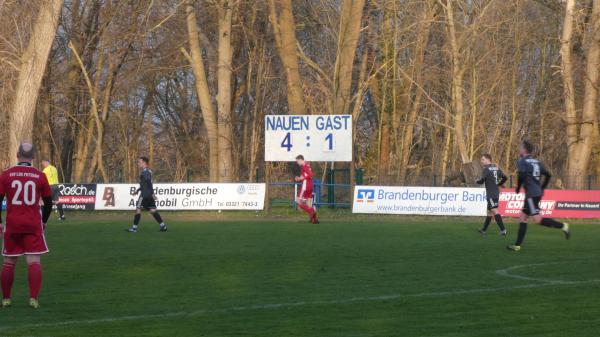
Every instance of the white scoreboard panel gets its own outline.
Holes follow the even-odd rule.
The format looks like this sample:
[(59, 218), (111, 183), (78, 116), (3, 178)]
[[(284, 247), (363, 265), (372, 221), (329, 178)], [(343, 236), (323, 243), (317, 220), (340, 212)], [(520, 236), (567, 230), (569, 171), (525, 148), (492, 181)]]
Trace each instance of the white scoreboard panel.
[(265, 115), (265, 161), (295, 161), (296, 156), (302, 154), (307, 161), (322, 161), (326, 162), (337, 161), (347, 162), (352, 161), (352, 115)]

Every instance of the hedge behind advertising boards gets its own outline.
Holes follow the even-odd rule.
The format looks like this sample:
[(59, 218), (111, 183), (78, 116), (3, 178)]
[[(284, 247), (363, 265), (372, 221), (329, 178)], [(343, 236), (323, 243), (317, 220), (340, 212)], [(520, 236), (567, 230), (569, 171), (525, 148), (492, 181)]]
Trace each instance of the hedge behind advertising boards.
[[(457, 216), (486, 216), (486, 194), (483, 188), (406, 187), (392, 186), (356, 186), (354, 194), (353, 213), (388, 214), (438, 215)], [(546, 216), (570, 218), (600, 218), (600, 192), (591, 190), (546, 190), (543, 198), (540, 204), (541, 214)], [(516, 217), (520, 215), (524, 200), (524, 194), (518, 195), (511, 190), (505, 189), (501, 192), (498, 211), (504, 216)]]
[[(163, 183), (158, 183), (154, 185), (158, 208), (164, 210), (263, 210), (266, 189), (265, 184), (252, 184), (238, 183), (222, 184), (200, 183), (179, 183), (175, 184)], [(135, 184), (60, 184), (59, 189), (59, 199), (66, 209), (73, 210), (131, 210), (135, 208), (138, 197), (132, 195), (137, 189), (139, 185)]]

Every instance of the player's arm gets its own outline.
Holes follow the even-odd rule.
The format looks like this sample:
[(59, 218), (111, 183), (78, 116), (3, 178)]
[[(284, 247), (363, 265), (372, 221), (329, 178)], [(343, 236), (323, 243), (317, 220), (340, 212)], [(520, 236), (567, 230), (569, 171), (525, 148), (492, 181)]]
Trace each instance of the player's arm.
[(498, 170), (498, 175), (500, 179), (497, 184), (498, 186), (502, 186), (507, 180), (508, 179), (504, 172), (502, 170)]
[(312, 170), (308, 167), (302, 167), (301, 170), (300, 176), (296, 177), (295, 180), (297, 182), (301, 182), (307, 179), (312, 178), (313, 174), (312, 175)]
[(520, 193), (520, 189), (524, 182), (527, 174), (527, 170), (526, 163), (521, 160), (519, 160), (517, 164), (518, 177), (517, 182), (517, 186), (515, 191), (518, 195)]
[(2, 207), (1, 207), (4, 200), (4, 194), (0, 194), (0, 237), (2, 237), (4, 232), (4, 227), (2, 219)]
[(303, 174), (303, 178), (306, 179), (312, 179), (314, 175), (311, 167), (309, 166), (304, 170)]
[(52, 192), (47, 178), (44, 174), (41, 179), (41, 195), (43, 203), (42, 212), (42, 222), (45, 226), (51, 214), (53, 205)]
[(540, 163), (540, 173), (544, 178), (542, 183), (541, 184), (541, 189), (544, 190), (546, 189), (549, 184), (551, 177), (551, 175), (549, 171)]
[(518, 177), (517, 186), (515, 191), (518, 195), (520, 193), (520, 189), (524, 182), (526, 177), (526, 173), (524, 172), (518, 172)]
[(476, 184), (483, 184), (485, 182), (485, 178), (486, 178), (488, 172), (487, 168), (484, 168), (482, 172), (482, 174), (480, 179), (476, 181)]
[(42, 223), (45, 225), (47, 223), (52, 211), (53, 205), (53, 203), (52, 196), (45, 196), (41, 199), (43, 200), (42, 215)]
[(3, 224), (2, 215), (2, 206), (5, 196), (6, 192), (4, 189), (4, 174), (0, 175), (0, 237), (2, 237), (5, 229)]

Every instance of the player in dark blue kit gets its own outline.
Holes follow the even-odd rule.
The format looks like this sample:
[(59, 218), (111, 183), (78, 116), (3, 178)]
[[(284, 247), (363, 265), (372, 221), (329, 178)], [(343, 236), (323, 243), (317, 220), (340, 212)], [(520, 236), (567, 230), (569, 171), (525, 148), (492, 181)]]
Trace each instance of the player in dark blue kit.
[[(518, 195), (521, 187), (525, 187), (525, 199), (519, 226), (518, 237), (514, 245), (509, 245), (507, 249), (515, 251), (519, 251), (527, 231), (527, 222), (529, 217), (533, 217), (535, 222), (544, 226), (552, 228), (561, 229), (564, 233), (567, 240), (571, 235), (569, 224), (559, 222), (550, 218), (544, 218), (540, 215), (539, 204), (543, 195), (544, 190), (548, 186), (551, 176), (542, 163), (536, 159), (532, 155), (534, 148), (532, 144), (525, 140), (521, 145), (520, 154), (521, 158), (518, 162), (517, 166), (518, 170), (518, 182), (516, 192)], [(544, 178), (542, 182), (542, 175)]]
[(487, 215), (482, 229), (478, 229), (480, 234), (485, 235), (493, 216), (500, 229), (500, 234), (504, 236), (508, 233), (503, 223), (502, 217), (498, 212), (499, 192), (499, 186), (503, 185), (507, 178), (505, 174), (497, 166), (492, 163), (492, 158), (490, 154), (483, 154), (480, 160), (483, 167), (482, 177), (476, 183), (485, 185), (487, 204)]
[(146, 157), (138, 157), (138, 166), (141, 170), (140, 179), (140, 186), (133, 195), (141, 194), (137, 202), (133, 226), (125, 230), (129, 232), (137, 232), (139, 223), (141, 218), (141, 212), (143, 209), (148, 210), (159, 224), (161, 232), (167, 232), (167, 227), (157, 210), (156, 203), (156, 196), (154, 192), (152, 180), (152, 172), (149, 167), (149, 159)]

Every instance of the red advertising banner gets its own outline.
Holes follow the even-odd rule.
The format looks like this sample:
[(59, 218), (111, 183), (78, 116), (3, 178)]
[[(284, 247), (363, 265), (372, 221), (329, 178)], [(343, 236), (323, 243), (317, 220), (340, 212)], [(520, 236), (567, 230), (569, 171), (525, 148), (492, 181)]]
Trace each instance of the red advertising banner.
[[(546, 190), (540, 204), (540, 211), (543, 216), (562, 218), (600, 218), (600, 190)], [(499, 211), (503, 216), (512, 217), (518, 217), (521, 213), (525, 197), (523, 193), (517, 195), (514, 190), (504, 189), (501, 192), (499, 202)]]

